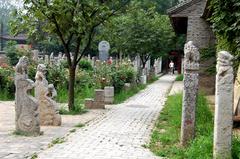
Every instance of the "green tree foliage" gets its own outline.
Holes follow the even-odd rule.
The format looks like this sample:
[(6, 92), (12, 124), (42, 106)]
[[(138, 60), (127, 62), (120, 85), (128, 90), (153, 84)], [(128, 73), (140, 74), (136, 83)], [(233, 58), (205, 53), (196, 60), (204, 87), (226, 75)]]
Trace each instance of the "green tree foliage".
[(211, 3), (210, 9), (211, 9), (213, 13), (210, 19), (210, 21), (212, 24), (213, 31), (216, 33), (218, 40), (218, 47), (217, 45), (218, 50), (224, 50), (222, 49), (229, 51), (234, 55), (235, 55), (235, 64), (236, 68), (239, 65), (240, 61), (240, 8), (240, 1), (238, 0), (212, 0)]
[(112, 42), (111, 43), (112, 51), (119, 53), (121, 52), (127, 55), (133, 56), (140, 55), (141, 60), (143, 64), (143, 69), (146, 63), (150, 57), (158, 58), (156, 57), (162, 56), (171, 50), (173, 42), (174, 36), (172, 28), (170, 24), (168, 16), (162, 15), (156, 12), (154, 7), (146, 9), (142, 9), (140, 4), (133, 3), (129, 9), (127, 14), (122, 15), (112, 19), (103, 29), (99, 38), (100, 39), (104, 39)]
[(0, 23), (2, 23), (2, 26), (0, 27), (3, 27), (3, 34), (6, 34), (8, 30), (8, 26), (7, 24), (10, 18), (10, 14), (11, 12), (15, 7), (11, 4), (9, 0), (0, 0)]
[(18, 62), (20, 55), (20, 54), (16, 47), (17, 43), (14, 41), (9, 41), (8, 40), (7, 45), (4, 50), (6, 53), (6, 55), (8, 58), (10, 65), (15, 66)]
[[(67, 57), (69, 72), (69, 80), (68, 105), (70, 110), (74, 110), (74, 90), (76, 71), (76, 67), (79, 62), (89, 49), (91, 45), (93, 37), (95, 33), (97, 27), (113, 16), (127, 4), (129, 0), (112, 0), (110, 1), (96, 0), (41, 0), (23, 0), (23, 10), (20, 10), (15, 13), (16, 18), (10, 23), (12, 32), (15, 34), (22, 30), (26, 30), (29, 35), (34, 35), (38, 31), (40, 26), (42, 31), (46, 32), (49, 35), (56, 35), (59, 39), (64, 47), (64, 51)], [(70, 52), (72, 48), (73, 52), (73, 58), (71, 58)], [(38, 25), (40, 23), (44, 25)]]

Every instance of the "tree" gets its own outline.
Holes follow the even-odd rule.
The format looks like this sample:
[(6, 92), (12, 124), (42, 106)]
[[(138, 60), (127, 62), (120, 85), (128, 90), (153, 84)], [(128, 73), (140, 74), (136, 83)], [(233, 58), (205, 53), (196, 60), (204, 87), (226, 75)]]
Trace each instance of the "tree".
[(142, 68), (144, 68), (147, 61), (152, 57), (156, 58), (163, 55), (172, 49), (173, 45), (172, 47), (174, 37), (174, 33), (171, 27), (170, 22), (168, 17), (164, 15), (160, 15), (160, 14), (156, 12), (154, 7), (146, 9), (147, 8), (142, 8), (142, 4), (137, 3), (133, 3), (126, 14), (113, 18), (104, 28), (101, 33), (100, 38), (102, 38), (111, 41), (111, 47), (113, 47), (118, 53), (122, 52), (125, 54), (132, 56), (140, 55), (140, 57), (142, 64)]
[[(90, 47), (97, 27), (102, 24), (126, 6), (130, 0), (111, 0), (107, 1), (103, 0), (24, 0), (23, 6), (23, 10), (16, 11), (16, 16), (15, 20), (10, 23), (12, 31), (15, 34), (23, 30), (28, 30), (29, 35), (34, 34), (39, 26), (39, 21), (43, 24), (41, 29), (50, 35), (57, 35), (63, 46), (67, 58), (69, 73), (68, 101), (69, 110), (74, 110), (74, 93), (75, 77), (76, 69), (77, 65), (81, 59), (86, 53)], [(70, 52), (73, 52), (73, 56), (72, 58)]]

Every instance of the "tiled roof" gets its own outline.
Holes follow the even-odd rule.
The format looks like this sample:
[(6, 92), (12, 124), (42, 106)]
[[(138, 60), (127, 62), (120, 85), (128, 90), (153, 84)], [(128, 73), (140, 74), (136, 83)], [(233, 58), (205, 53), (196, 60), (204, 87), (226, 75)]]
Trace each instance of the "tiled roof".
[(181, 11), (194, 4), (202, 0), (186, 0), (184, 1), (181, 3), (180, 3), (177, 5), (167, 10), (168, 15), (169, 14), (173, 14), (173, 13)]

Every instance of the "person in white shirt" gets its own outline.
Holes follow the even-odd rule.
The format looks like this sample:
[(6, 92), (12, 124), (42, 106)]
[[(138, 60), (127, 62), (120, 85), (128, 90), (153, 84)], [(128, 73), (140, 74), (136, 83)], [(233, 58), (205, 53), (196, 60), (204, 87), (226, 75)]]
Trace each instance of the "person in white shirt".
[(169, 67), (172, 74), (174, 74), (174, 62), (172, 60), (169, 64)]

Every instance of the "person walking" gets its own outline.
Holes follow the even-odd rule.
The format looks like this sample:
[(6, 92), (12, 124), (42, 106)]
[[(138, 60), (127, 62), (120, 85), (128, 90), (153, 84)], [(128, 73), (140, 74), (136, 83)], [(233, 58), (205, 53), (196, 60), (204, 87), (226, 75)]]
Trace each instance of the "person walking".
[(169, 62), (169, 67), (172, 74), (174, 74), (174, 62), (171, 60), (170, 64)]

